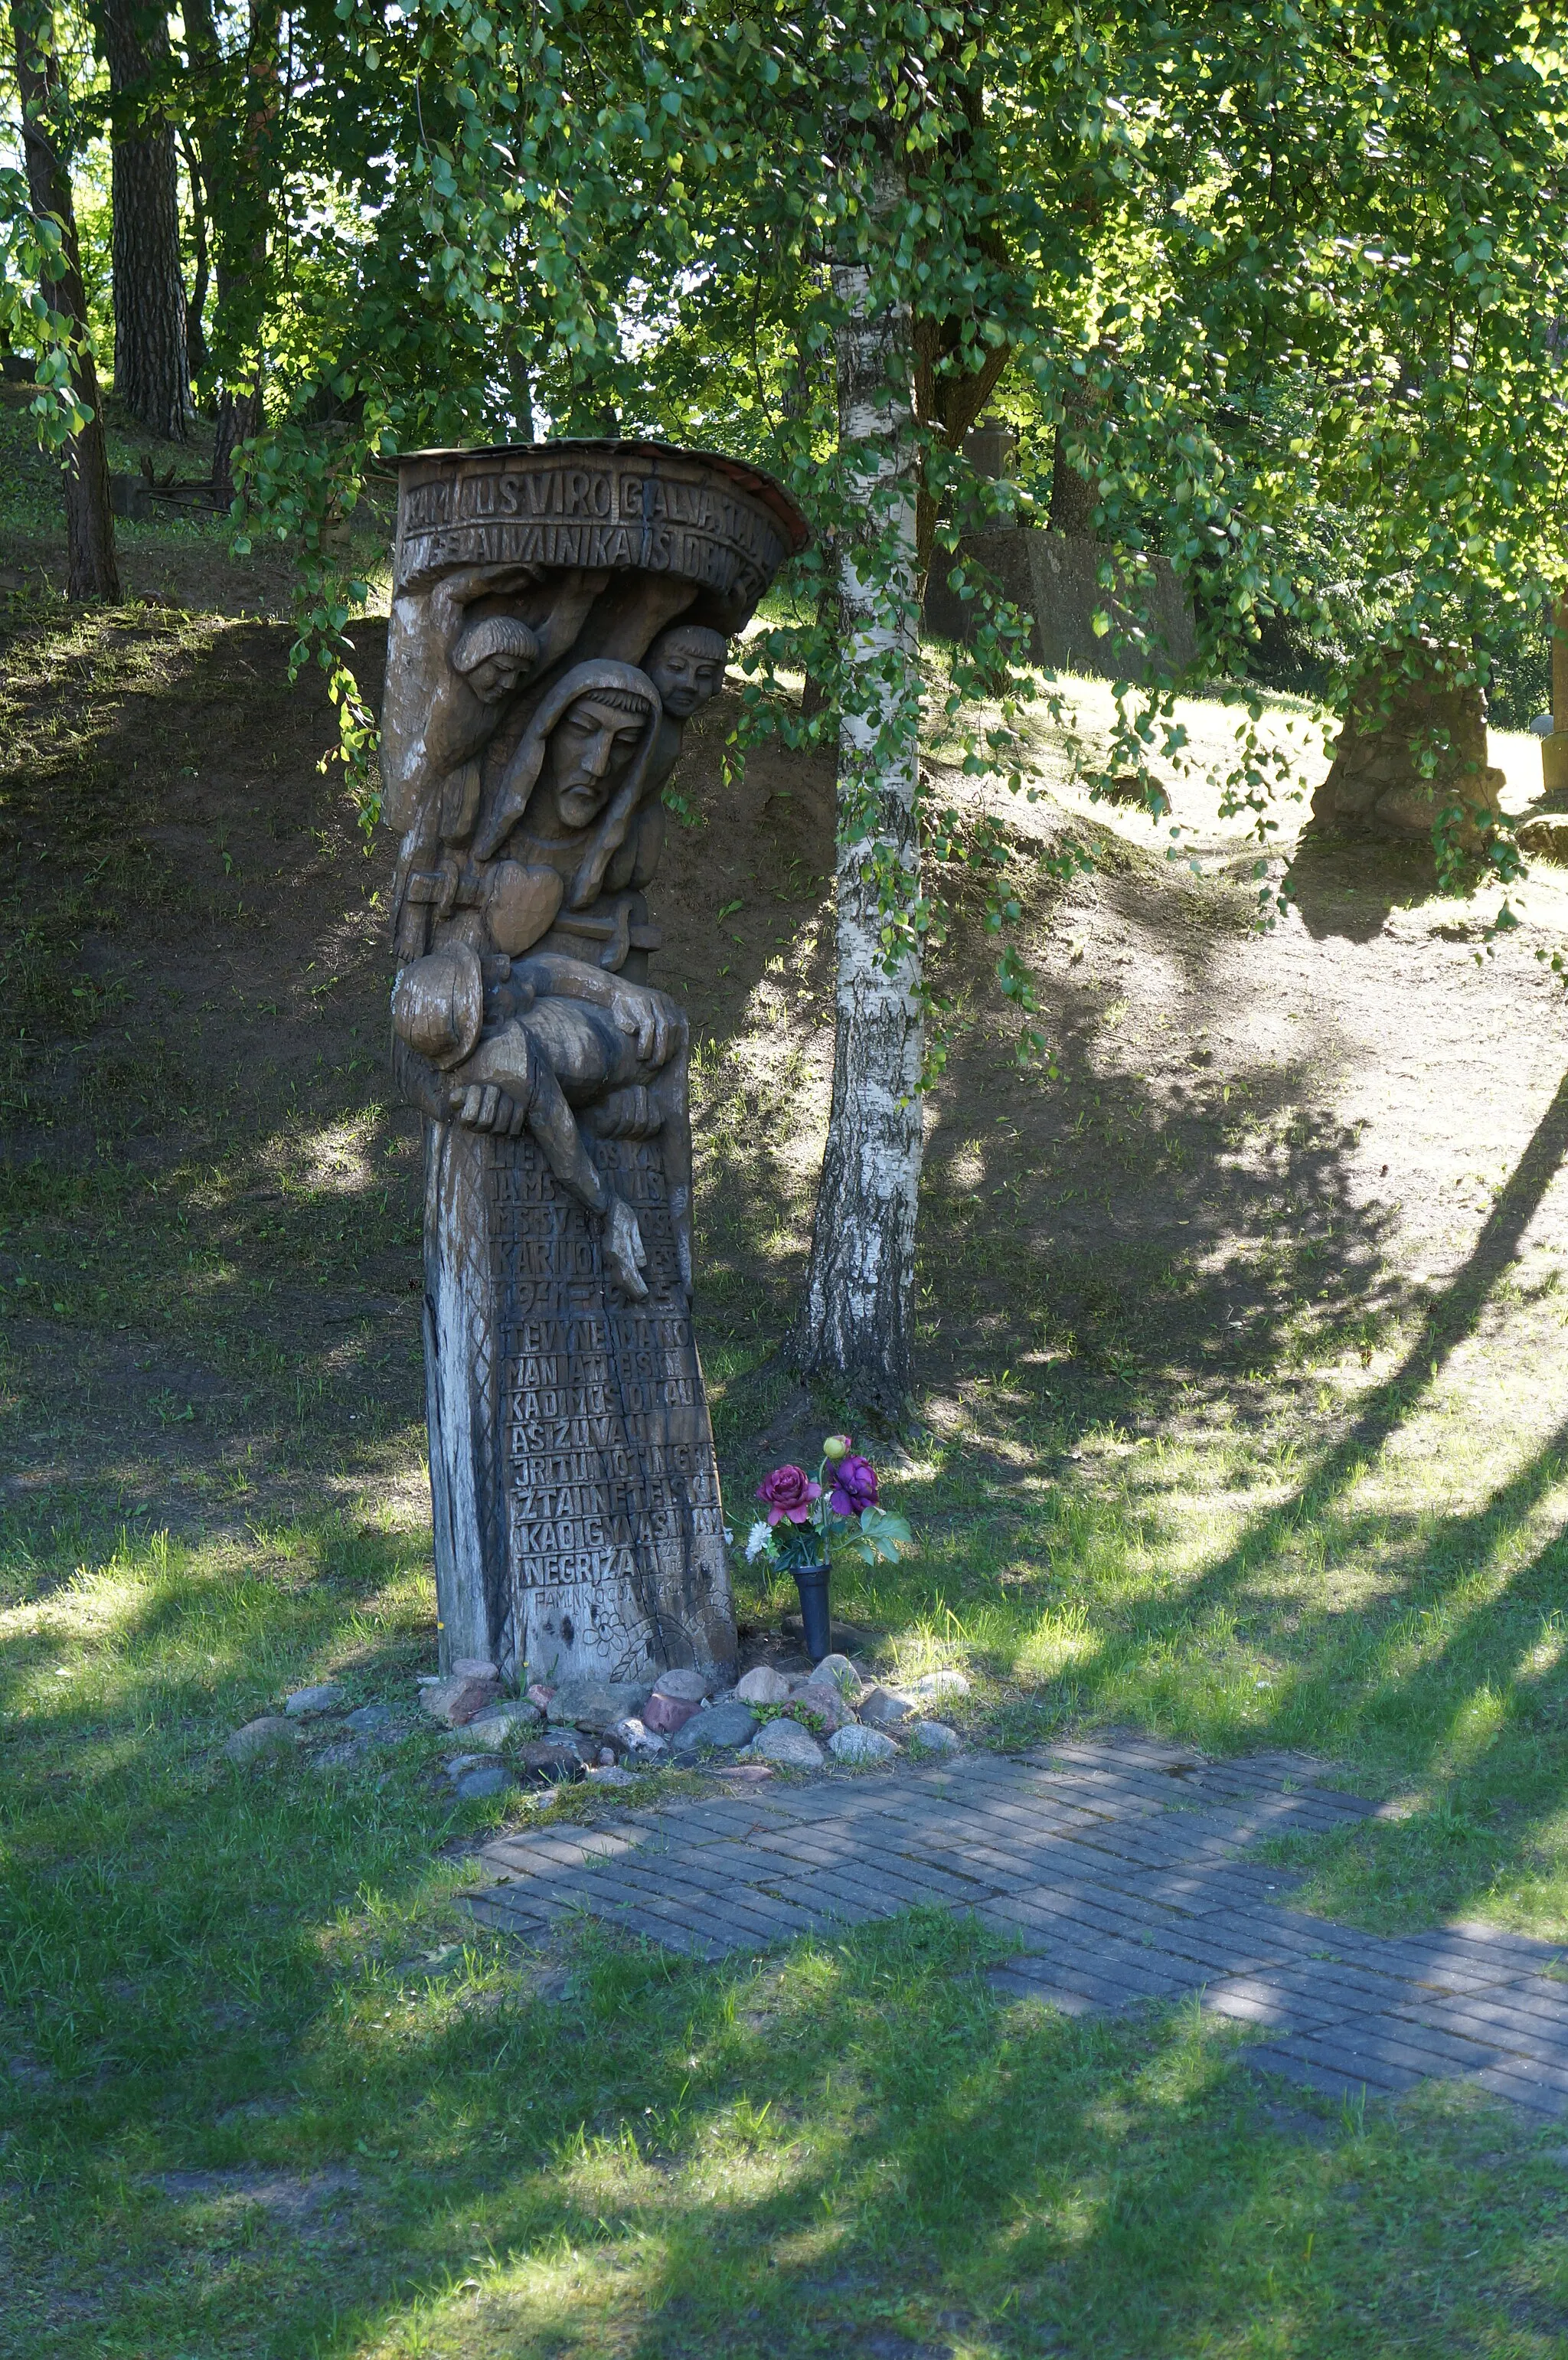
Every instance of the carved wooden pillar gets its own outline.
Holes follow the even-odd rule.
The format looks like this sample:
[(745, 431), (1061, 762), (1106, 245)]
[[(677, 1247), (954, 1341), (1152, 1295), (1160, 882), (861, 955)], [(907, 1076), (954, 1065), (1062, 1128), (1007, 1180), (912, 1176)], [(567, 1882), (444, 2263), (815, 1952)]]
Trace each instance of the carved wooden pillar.
[(657, 987), (658, 929), (647, 898), (663, 844), (662, 798), (688, 718), (722, 685), (725, 650), (806, 530), (782, 489), (747, 466), (654, 444), (569, 442), (517, 449), (414, 454), (403, 461), (383, 745), (387, 817), (400, 837), (392, 915), (400, 967), (393, 1000), (395, 1068), (405, 1095), (426, 1114), (425, 1329), (428, 1420), (441, 1661), (490, 1656), (505, 1672), (633, 1677), (648, 1666), (732, 1664), (735, 1643), (716, 1468), (691, 1315), (691, 1157), (684, 1014)]

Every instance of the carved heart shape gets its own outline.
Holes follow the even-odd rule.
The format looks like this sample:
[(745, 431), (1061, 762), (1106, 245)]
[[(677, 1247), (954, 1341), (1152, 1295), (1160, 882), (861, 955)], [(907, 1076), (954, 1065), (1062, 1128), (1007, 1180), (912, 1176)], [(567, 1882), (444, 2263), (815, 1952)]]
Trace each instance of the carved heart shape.
[(517, 956), (527, 951), (549, 930), (560, 908), (564, 891), (564, 881), (553, 869), (508, 860), (494, 864), (489, 872), (485, 899), (485, 914), (490, 937), (496, 952)]

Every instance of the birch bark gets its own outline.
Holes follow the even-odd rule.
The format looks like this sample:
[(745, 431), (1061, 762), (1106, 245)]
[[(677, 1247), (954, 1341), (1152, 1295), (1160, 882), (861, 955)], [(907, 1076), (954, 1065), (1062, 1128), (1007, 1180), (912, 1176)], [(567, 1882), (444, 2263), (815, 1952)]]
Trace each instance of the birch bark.
[[(876, 295), (869, 263), (858, 256), (833, 267), (839, 428), (848, 500), (838, 560), (844, 652), (844, 691), (840, 727), (835, 1040), (833, 1098), (806, 1286), (792, 1355), (803, 1374), (837, 1384), (852, 1397), (896, 1415), (908, 1401), (911, 1371), (910, 1325), (918, 1195), (922, 1154), (924, 1020), (918, 937), (909, 938), (889, 971), (884, 943), (886, 890), (906, 907), (920, 890), (917, 799), (920, 715), (912, 337), (908, 306)], [(905, 193), (895, 161), (882, 155), (866, 192), (875, 245)]]

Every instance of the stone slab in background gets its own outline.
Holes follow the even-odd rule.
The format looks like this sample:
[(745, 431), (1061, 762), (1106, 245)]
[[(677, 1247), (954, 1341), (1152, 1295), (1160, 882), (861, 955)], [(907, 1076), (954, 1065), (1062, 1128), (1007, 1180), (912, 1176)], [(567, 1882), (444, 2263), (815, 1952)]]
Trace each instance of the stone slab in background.
[[(830, 1647), (834, 1654), (848, 1656), (867, 1644), (868, 1634), (857, 1627), (844, 1624), (834, 1620), (830, 1626)], [(797, 1613), (785, 1613), (781, 1626), (784, 1638), (800, 1642), (804, 1635), (802, 1618)]]
[[(1099, 584), (1099, 569), (1110, 552), (1094, 540), (1020, 527), (964, 535), (957, 554), (984, 567), (1006, 599), (1033, 618), (1030, 660), (1052, 671), (1066, 670), (1095, 677), (1140, 677), (1149, 668), (1132, 649), (1116, 646), (1116, 634), (1096, 635), (1092, 619), (1097, 610), (1108, 610), (1118, 626), (1131, 623), (1128, 606)], [(1153, 556), (1147, 562), (1154, 578), (1136, 595), (1148, 606), (1154, 642), (1171, 663), (1186, 665), (1195, 652), (1195, 625), (1183, 587), (1167, 558)], [(933, 565), (925, 602), (925, 622), (932, 634), (965, 641), (974, 636), (977, 606), (947, 588), (942, 558)]]
[(1476, 683), (1454, 683), (1450, 673), (1463, 660), (1461, 653), (1425, 641), (1398, 672), (1365, 681), (1356, 691), (1336, 742), (1330, 770), (1314, 792), (1310, 824), (1313, 831), (1366, 836), (1399, 841), (1430, 842), (1434, 821), (1444, 807), (1457, 800), (1467, 808), (1459, 840), (1468, 847), (1477, 844), (1488, 815), (1498, 811), (1506, 774), (1488, 764), (1486, 694)]
[[(1516, 839), (1521, 851), (1535, 858), (1568, 867), (1568, 814), (1538, 814), (1521, 823), (1516, 832)], [(1568, 734), (1563, 742), (1568, 749)]]

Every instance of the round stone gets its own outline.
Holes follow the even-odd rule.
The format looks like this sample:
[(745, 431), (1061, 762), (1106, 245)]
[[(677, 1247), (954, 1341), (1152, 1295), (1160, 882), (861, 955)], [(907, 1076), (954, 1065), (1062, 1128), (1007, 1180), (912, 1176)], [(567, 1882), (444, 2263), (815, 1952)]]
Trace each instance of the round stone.
[(822, 1749), (805, 1730), (791, 1720), (781, 1718), (765, 1725), (748, 1750), (753, 1757), (780, 1766), (804, 1770), (821, 1770), (824, 1760)]
[(852, 1661), (842, 1653), (832, 1653), (822, 1659), (808, 1676), (806, 1685), (829, 1684), (841, 1695), (853, 1701), (860, 1696), (864, 1685)]
[(755, 1734), (758, 1724), (754, 1715), (745, 1703), (731, 1701), (704, 1708), (694, 1715), (676, 1734), (671, 1751), (682, 1761), (693, 1759), (706, 1747), (728, 1751), (746, 1744)]
[(675, 1668), (660, 1674), (654, 1684), (653, 1694), (679, 1700), (700, 1703), (708, 1693), (710, 1683), (708, 1676), (692, 1668)]
[(898, 1749), (892, 1740), (877, 1730), (853, 1722), (838, 1731), (829, 1739), (829, 1751), (838, 1763), (853, 1766), (887, 1764), (898, 1758)]
[(299, 1743), (299, 1732), (294, 1722), (281, 1715), (267, 1715), (256, 1719), (233, 1733), (224, 1744), (223, 1753), (229, 1760), (243, 1765), (278, 1758), (292, 1751)]
[(918, 1697), (928, 1699), (969, 1695), (972, 1684), (963, 1672), (952, 1667), (944, 1667), (923, 1675), (912, 1683), (912, 1693)]
[(458, 1797), (465, 1800), (488, 1798), (505, 1791), (511, 1784), (510, 1773), (498, 1762), (487, 1761), (464, 1769), (452, 1779)]
[(771, 1666), (760, 1665), (746, 1672), (737, 1683), (734, 1694), (738, 1700), (747, 1704), (773, 1704), (785, 1702), (790, 1692), (789, 1681)]
[(896, 1726), (916, 1717), (916, 1709), (905, 1697), (877, 1685), (860, 1699), (858, 1708), (862, 1720), (877, 1726)]
[(346, 1702), (345, 1692), (340, 1684), (331, 1682), (306, 1687), (290, 1694), (286, 1700), (285, 1711), (289, 1717), (300, 1717), (334, 1711)]
[(899, 1732), (911, 1749), (931, 1754), (952, 1754), (962, 1751), (962, 1743), (956, 1732), (948, 1725), (933, 1721), (917, 1721), (907, 1725)]

